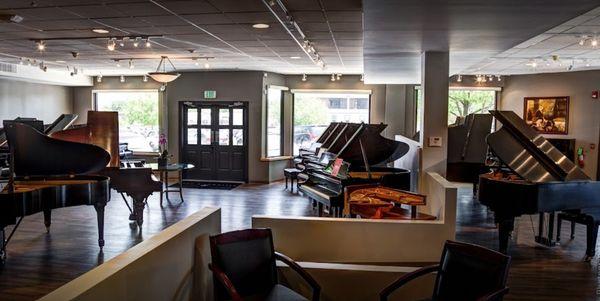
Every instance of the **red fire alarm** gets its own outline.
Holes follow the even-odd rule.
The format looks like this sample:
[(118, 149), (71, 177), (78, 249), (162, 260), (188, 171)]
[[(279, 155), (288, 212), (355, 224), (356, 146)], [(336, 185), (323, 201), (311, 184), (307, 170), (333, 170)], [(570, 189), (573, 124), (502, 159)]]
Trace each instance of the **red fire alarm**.
[(592, 98), (594, 99), (598, 99), (599, 97), (600, 91), (593, 91), (592, 94)]

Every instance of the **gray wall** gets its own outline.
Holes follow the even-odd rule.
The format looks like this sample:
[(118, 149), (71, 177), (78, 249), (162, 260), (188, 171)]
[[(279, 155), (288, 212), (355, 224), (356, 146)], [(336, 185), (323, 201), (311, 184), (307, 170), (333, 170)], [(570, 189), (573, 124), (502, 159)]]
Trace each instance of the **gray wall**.
[(73, 112), (72, 93), (72, 89), (68, 87), (32, 83), (20, 81), (4, 79), (0, 79), (0, 121), (20, 117), (34, 117), (42, 120), (47, 124), (53, 122), (60, 114)]
[[(524, 97), (537, 96), (570, 96), (569, 123), (568, 135), (545, 135), (546, 137), (559, 138), (576, 138), (577, 147), (583, 147), (585, 151), (585, 163), (584, 172), (595, 179), (597, 171), (598, 148), (600, 124), (600, 101), (591, 99), (592, 90), (600, 90), (600, 71), (582, 71), (578, 72), (512, 76), (506, 81), (498, 107), (503, 110), (512, 110), (522, 117), (524, 108)], [(595, 144), (595, 149), (591, 149), (591, 144)]]

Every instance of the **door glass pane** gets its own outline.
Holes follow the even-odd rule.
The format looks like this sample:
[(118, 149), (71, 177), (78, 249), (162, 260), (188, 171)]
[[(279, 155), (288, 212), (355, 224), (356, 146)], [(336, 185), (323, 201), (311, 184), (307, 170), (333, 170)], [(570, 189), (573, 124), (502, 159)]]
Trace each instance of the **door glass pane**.
[(201, 125), (210, 125), (212, 124), (211, 117), (211, 109), (206, 108), (202, 108), (204, 109), (201, 109)]
[(197, 135), (197, 129), (195, 128), (188, 128), (187, 131), (187, 144), (194, 145), (196, 145), (198, 140)]
[(233, 129), (232, 132), (232, 144), (236, 146), (240, 146), (243, 145), (243, 129)]
[(229, 109), (219, 109), (219, 125), (228, 125), (230, 124), (229, 119)]
[(233, 125), (243, 125), (243, 109), (233, 109)]
[(211, 129), (203, 128), (201, 130), (201, 137), (200, 141), (201, 145), (209, 145), (212, 143), (211, 134)]
[(197, 125), (197, 109), (193, 108), (195, 109), (188, 109), (187, 112), (187, 125)]
[(219, 129), (219, 136), (218, 141), (219, 139), (219, 145), (229, 145), (229, 129)]

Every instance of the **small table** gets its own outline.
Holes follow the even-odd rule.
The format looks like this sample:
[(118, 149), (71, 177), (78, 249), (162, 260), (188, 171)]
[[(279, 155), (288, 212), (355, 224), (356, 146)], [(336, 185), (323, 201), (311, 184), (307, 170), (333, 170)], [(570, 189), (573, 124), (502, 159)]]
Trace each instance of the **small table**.
[[(158, 172), (160, 180), (163, 184), (163, 188), (160, 194), (160, 203), (162, 207), (163, 195), (165, 193), (167, 201), (169, 199), (168, 192), (178, 192), (180, 196), (182, 202), (184, 201), (182, 191), (183, 191), (182, 182), (182, 174), (183, 170), (191, 169), (195, 167), (193, 164), (179, 163), (173, 163), (162, 166), (160, 166), (156, 163), (145, 164), (149, 167), (154, 171)], [(169, 189), (168, 180), (168, 172), (178, 172), (179, 185), (179, 189)]]

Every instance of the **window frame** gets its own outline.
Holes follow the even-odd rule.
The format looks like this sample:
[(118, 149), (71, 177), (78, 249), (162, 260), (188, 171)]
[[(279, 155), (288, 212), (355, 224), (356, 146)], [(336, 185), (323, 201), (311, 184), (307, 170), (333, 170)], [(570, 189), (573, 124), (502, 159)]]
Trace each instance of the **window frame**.
[(298, 155), (294, 153), (294, 144), (295, 122), (296, 93), (328, 93), (351, 94), (357, 94), (361, 95), (364, 94), (368, 95), (368, 117), (366, 123), (370, 124), (371, 119), (372, 107), (372, 90), (363, 90), (359, 89), (355, 90), (349, 90), (327, 89), (290, 89), (291, 97), (291, 128), (290, 151), (292, 156)]
[[(92, 111), (98, 111), (98, 93), (111, 93), (144, 92), (156, 92), (158, 97), (157, 101), (158, 109), (158, 121), (159, 133), (164, 130), (164, 134), (168, 137), (168, 128), (166, 127), (163, 110), (163, 92), (157, 89), (92, 89)], [(154, 156), (159, 154), (159, 152), (147, 151), (133, 151), (133, 155), (144, 156)]]
[[(264, 158), (271, 158), (282, 157), (284, 154), (284, 91), (288, 90), (288, 88), (279, 86), (270, 85), (266, 87), (265, 108), (264, 131), (265, 138), (264, 147)], [(269, 118), (269, 90), (279, 90), (280, 94), (280, 117), (279, 115), (280, 122), (280, 129), (279, 150), (279, 154), (275, 155), (269, 155), (269, 142), (268, 135), (269, 126), (268, 128)]]

